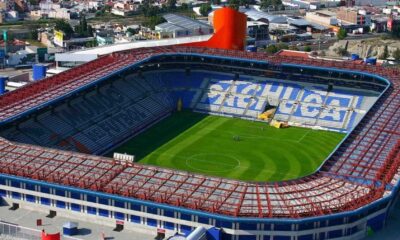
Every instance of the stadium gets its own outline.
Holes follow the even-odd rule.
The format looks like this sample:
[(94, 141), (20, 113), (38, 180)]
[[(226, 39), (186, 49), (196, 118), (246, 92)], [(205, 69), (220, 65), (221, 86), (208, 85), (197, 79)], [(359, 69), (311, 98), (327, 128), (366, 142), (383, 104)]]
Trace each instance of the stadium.
[(143, 48), (116, 52), (0, 96), (0, 197), (10, 205), (46, 211), (56, 214), (155, 233), (161, 229), (169, 236), (177, 232), (187, 236), (194, 232), (198, 239), (348, 239), (359, 239), (383, 227), (390, 211), (397, 199), (399, 187), (400, 141), (400, 78), (396, 70), (347, 62), (276, 56), (258, 53), (212, 48), (200, 45)]

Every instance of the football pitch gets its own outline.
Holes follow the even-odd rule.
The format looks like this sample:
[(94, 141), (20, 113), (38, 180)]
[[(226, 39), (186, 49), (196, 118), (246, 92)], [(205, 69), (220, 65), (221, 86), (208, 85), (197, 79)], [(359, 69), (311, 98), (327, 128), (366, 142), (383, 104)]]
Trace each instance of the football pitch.
[(283, 129), (278, 129), (271, 127), (266, 123), (225, 117), (214, 116), (186, 111), (174, 113), (148, 130), (140, 134), (117, 148), (112, 152), (125, 153), (135, 155), (135, 161), (140, 163), (193, 172), (214, 176), (251, 181), (276, 181), (293, 179), (310, 174), (315, 171), (343, 138), (344, 134), (334, 132), (314, 130), (303, 128), (292, 127)]

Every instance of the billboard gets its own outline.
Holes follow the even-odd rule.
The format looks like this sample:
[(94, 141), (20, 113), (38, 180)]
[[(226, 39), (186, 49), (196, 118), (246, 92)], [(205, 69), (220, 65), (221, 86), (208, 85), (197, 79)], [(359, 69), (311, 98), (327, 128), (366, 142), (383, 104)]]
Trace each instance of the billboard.
[(56, 31), (55, 29), (54, 34), (54, 44), (58, 46), (63, 47), (63, 35), (64, 33), (60, 31)]

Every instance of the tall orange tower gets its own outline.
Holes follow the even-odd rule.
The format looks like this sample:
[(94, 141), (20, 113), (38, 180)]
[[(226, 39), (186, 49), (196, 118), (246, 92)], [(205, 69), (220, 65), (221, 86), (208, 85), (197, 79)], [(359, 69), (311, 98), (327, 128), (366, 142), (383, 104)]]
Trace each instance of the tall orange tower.
[(244, 14), (233, 9), (227, 7), (223, 7), (215, 11), (213, 20), (214, 34), (208, 41), (199, 42), (184, 44), (182, 45), (187, 46), (193, 46), (214, 48), (236, 50), (244, 50), (245, 42), (246, 38), (247, 16)]

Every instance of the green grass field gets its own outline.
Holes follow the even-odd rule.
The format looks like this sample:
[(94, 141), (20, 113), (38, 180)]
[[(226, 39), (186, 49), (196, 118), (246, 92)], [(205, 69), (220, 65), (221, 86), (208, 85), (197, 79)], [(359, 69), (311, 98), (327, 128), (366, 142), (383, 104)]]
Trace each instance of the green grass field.
[(147, 164), (199, 173), (209, 175), (242, 180), (257, 181), (277, 181), (297, 178), (312, 173), (332, 151), (345, 135), (339, 133), (292, 127), (284, 129), (277, 129), (269, 126), (265, 123), (232, 118), (213, 116), (185, 111), (174, 114), (114, 150), (115, 152), (133, 154), (138, 162)]

